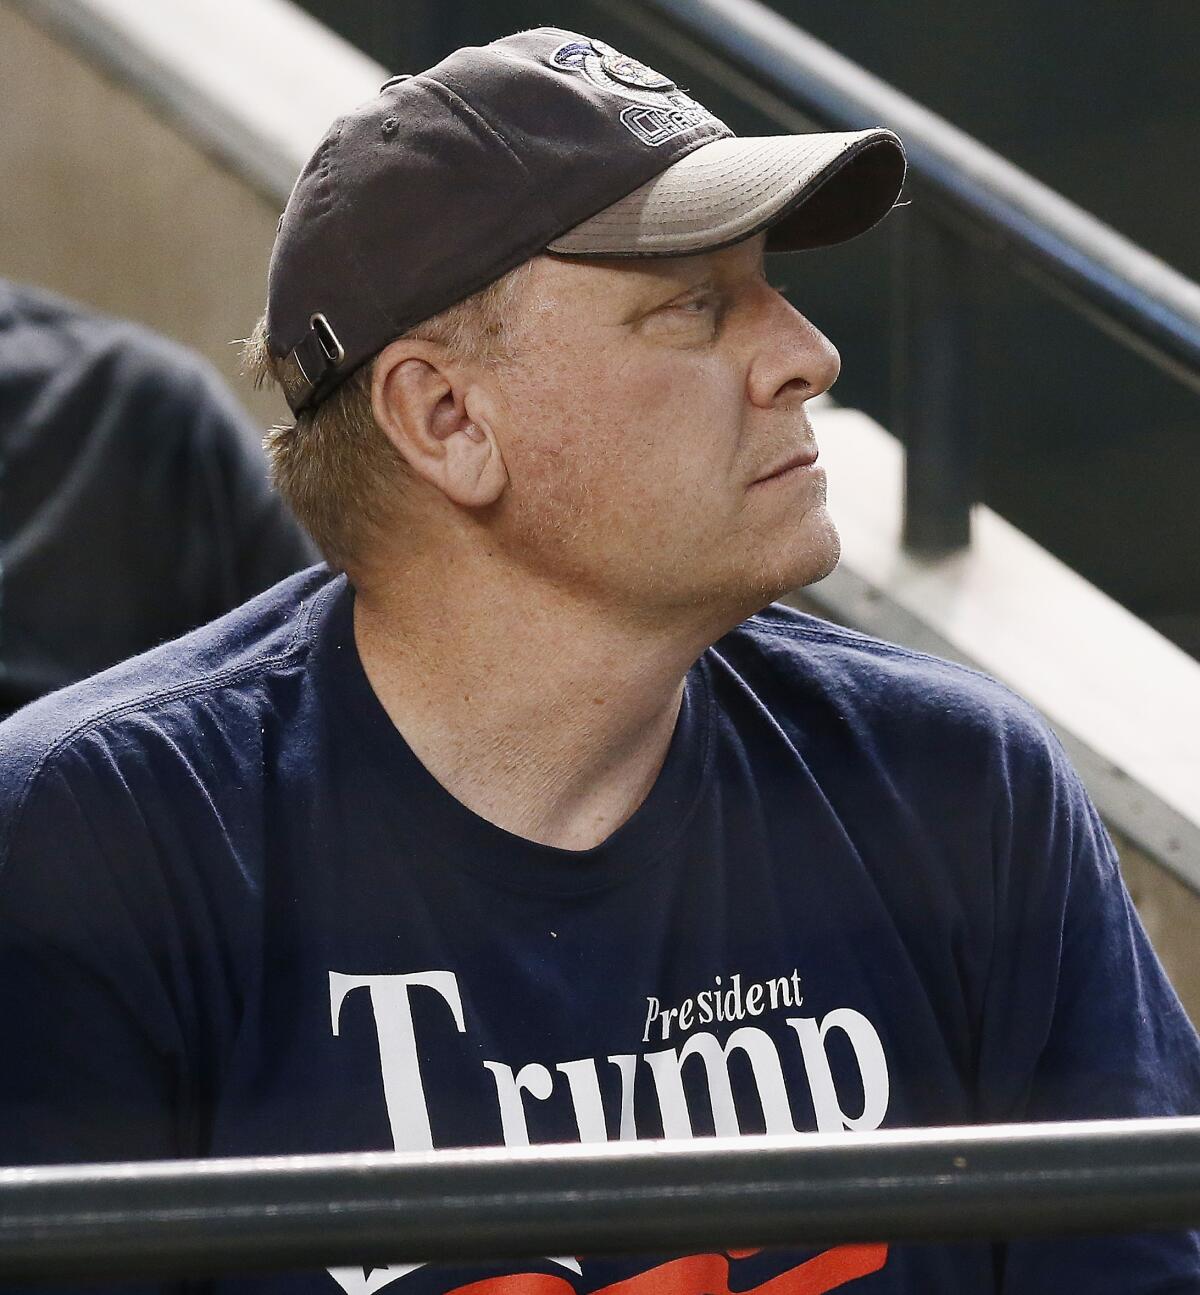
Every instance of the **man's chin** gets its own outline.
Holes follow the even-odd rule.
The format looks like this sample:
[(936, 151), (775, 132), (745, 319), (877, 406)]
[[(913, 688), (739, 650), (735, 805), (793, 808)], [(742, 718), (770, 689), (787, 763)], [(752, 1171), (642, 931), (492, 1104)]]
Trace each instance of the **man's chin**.
[(830, 520), (816, 538), (809, 532), (806, 544), (787, 551), (781, 549), (760, 566), (752, 579), (737, 592), (733, 600), (739, 604), (731, 616), (731, 623), (738, 623), (773, 602), (822, 579), (834, 570), (840, 558), (840, 536)]
[(664, 603), (655, 603), (652, 623), (660, 629), (666, 617), (694, 623), (698, 616), (705, 632), (718, 636), (769, 604), (832, 573), (840, 558), (840, 537), (831, 519), (823, 508), (817, 517), (810, 512), (800, 527), (773, 543), (760, 543), (750, 560), (725, 569), (715, 580), (710, 572), (697, 572), (698, 580), (677, 583), (668, 593)]
[(841, 545), (840, 534), (830, 519), (820, 560), (815, 563), (801, 581), (790, 587), (793, 589), (803, 587), (821, 580), (833, 572), (839, 563), (841, 555)]
[(841, 556), (841, 542), (839, 533), (832, 519), (825, 510), (821, 508), (819, 517), (810, 516), (808, 520), (817, 524), (804, 527), (804, 535), (797, 537), (795, 543), (783, 557), (774, 590), (767, 601), (772, 601), (786, 594), (817, 582), (827, 576), (836, 568)]

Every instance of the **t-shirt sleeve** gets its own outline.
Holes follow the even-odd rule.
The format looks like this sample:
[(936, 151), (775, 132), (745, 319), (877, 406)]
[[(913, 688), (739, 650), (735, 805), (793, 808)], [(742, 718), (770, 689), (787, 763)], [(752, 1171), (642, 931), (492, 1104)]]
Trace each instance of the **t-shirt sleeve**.
[[(1004, 1099), (992, 1119), (1042, 1121), (1193, 1115), (1200, 1113), (1200, 1043), (1148, 940), (1123, 881), (1114, 845), (1060, 745), (1049, 735), (1032, 763), (1014, 762), (1006, 809), (996, 827), (1002, 860), (997, 872), (998, 914), (989, 1016), (994, 1026), (984, 1034), (982, 1080)], [(1200, 1233), (1175, 1232), (1012, 1243), (1004, 1253), (1004, 1291), (1025, 1295), (1082, 1289), (1093, 1295), (1159, 1295), (1200, 1289)]]
[[(0, 761), (0, 1022), (4, 1042), (0, 1071), (0, 1166), (166, 1159), (195, 1153), (196, 1123), (186, 1064), (188, 1030), (175, 1005), (172, 987), (180, 968), (171, 969), (173, 936), (162, 886), (147, 885), (148, 842), (133, 806), (114, 799), (105, 807), (95, 788), (53, 769), (43, 770), (27, 786), (24, 767)], [(185, 1289), (180, 1283), (106, 1283), (110, 1295), (164, 1295)], [(4, 1295), (36, 1290), (46, 1295), (83, 1294), (91, 1282), (30, 1286), (2, 1283)], [(102, 843), (98, 817), (119, 831), (117, 847)]]
[(140, 866), (147, 846), (131, 812), (114, 811), (126, 819), (122, 835), (102, 841), (94, 821), (97, 810), (85, 788), (75, 787), (58, 770), (43, 771), (13, 811), (0, 861), (0, 1019), (6, 1041), (0, 1070), (0, 1162), (6, 1165), (165, 1158), (187, 1154), (188, 1131), (181, 1126), (181, 1079), (185, 1048), (172, 996), (169, 923), (155, 928), (166, 898), (146, 886), (152, 872)]

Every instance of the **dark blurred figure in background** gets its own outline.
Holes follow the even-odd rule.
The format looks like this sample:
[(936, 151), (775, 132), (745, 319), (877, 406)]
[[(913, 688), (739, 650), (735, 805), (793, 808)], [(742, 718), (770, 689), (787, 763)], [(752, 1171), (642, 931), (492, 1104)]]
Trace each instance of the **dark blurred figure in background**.
[(194, 628), (318, 559), (314, 547), (268, 484), (259, 432), (214, 371), (198, 356), (137, 325), (99, 315), (47, 293), (0, 280), (0, 720), (28, 701)]

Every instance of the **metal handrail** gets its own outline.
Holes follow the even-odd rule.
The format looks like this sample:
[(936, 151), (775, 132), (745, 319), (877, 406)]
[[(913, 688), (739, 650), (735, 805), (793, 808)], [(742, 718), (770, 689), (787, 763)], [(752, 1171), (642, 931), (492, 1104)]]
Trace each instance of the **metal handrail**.
[(793, 130), (797, 112), (825, 127), (850, 130), (882, 124), (895, 130), (907, 147), (913, 208), (895, 223), (902, 240), (897, 278), (900, 309), (891, 427), (907, 444), (905, 542), (910, 549), (937, 555), (963, 546), (969, 539), (969, 511), (977, 496), (978, 432), (968, 353), (974, 303), (969, 299), (970, 257), (980, 251), (1000, 254), (1072, 309), (1191, 389), (1200, 392), (1200, 286), (929, 110), (853, 63), (758, 0), (595, 0), (659, 44), (673, 61), (687, 64)]
[(418, 1154), (360, 1154), (1, 1169), (0, 1174), (0, 1280), (185, 1276), (403, 1262), (507, 1260), (550, 1255), (668, 1253), (778, 1245), (979, 1239), (1174, 1228), (1200, 1224), (1200, 1117), (734, 1138), (447, 1151)]

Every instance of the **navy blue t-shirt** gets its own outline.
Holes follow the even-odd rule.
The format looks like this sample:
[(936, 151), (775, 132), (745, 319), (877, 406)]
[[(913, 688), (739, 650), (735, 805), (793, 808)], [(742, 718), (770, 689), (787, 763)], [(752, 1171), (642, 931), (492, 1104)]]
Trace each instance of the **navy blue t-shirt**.
[[(29, 707), (0, 728), (0, 1163), (392, 1149), (1200, 1113), (1200, 1047), (1137, 922), (1106, 833), (1059, 745), (1033, 710), (996, 682), (963, 668), (773, 606), (724, 637), (693, 666), (667, 760), (645, 803), (606, 842), (580, 853), (534, 844), (488, 823), (455, 800), (420, 764), (373, 694), (354, 647), (351, 587), (320, 567), (290, 580), (205, 629)], [(1067, 1242), (868, 1247), (516, 1265), (539, 1295), (621, 1289), (621, 1295), (698, 1295), (710, 1291), (992, 1292), (1187, 1292), (1200, 1286), (1200, 1260), (1193, 1235), (1149, 1235)], [(494, 1269), (416, 1266), (217, 1283), (216, 1290), (426, 1295), (484, 1281), (471, 1295), (513, 1295)]]

